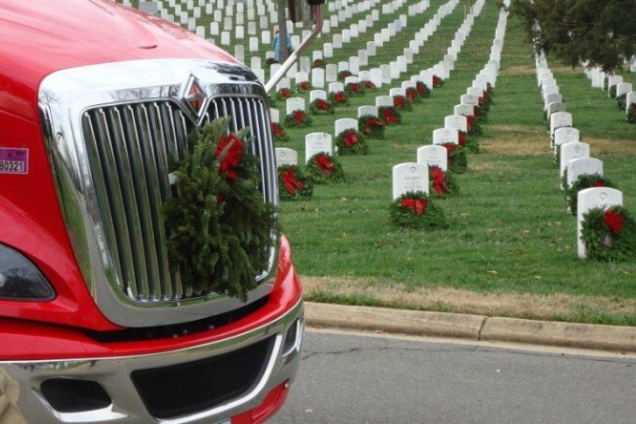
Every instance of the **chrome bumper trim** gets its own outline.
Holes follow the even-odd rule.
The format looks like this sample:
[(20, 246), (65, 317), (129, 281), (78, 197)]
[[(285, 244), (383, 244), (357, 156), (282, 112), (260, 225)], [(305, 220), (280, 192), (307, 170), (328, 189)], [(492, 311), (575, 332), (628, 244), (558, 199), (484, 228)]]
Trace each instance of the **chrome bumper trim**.
[[(24, 422), (33, 423), (160, 423), (173, 424), (222, 422), (240, 413), (256, 408), (271, 390), (286, 381), (292, 381), (300, 361), (300, 352), (302, 348), (303, 306), (300, 300), (286, 315), (271, 323), (232, 338), (176, 351), (145, 355), (110, 358), (75, 359), (44, 361), (0, 362), (0, 400), (8, 398), (10, 410), (23, 416)], [(221, 405), (184, 416), (167, 419), (157, 419), (149, 414), (130, 377), (133, 371), (187, 363), (228, 353), (270, 337), (275, 338), (264, 369), (259, 380), (244, 394)], [(54, 410), (44, 397), (39, 388), (44, 381), (53, 378), (70, 378), (97, 381), (111, 397), (113, 403), (107, 408), (76, 413), (62, 413)], [(292, 326), (298, 326), (294, 340), (288, 344), (294, 347), (283, 352), (286, 334)], [(12, 420), (5, 421), (0, 409), (0, 424), (13, 424)]]

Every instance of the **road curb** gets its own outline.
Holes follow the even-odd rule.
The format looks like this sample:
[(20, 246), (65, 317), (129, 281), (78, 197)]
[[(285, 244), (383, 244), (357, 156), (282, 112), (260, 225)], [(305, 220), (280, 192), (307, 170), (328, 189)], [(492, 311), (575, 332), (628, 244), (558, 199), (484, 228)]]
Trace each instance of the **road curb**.
[(305, 313), (306, 321), (309, 326), (367, 331), (374, 331), (421, 336), (448, 337), (480, 341), (491, 341), (508, 342), (626, 352), (636, 352), (636, 328), (615, 326), (539, 321), (511, 318), (490, 317), (478, 315), (459, 314), (328, 304), (305, 302)]

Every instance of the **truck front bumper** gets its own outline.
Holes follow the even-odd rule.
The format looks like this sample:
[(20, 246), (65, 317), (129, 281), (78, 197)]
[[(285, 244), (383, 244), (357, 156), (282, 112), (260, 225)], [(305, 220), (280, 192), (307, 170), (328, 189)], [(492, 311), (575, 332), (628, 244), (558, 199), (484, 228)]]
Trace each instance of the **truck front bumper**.
[[(294, 377), (299, 364), (304, 324), (302, 301), (298, 301), (286, 314), (268, 324), (231, 338), (180, 350), (144, 355), (109, 358), (72, 359), (45, 361), (0, 362), (0, 424), (79, 423), (236, 423), (261, 422), (275, 413), (285, 399), (287, 387)], [(216, 377), (223, 377), (231, 383), (226, 394)], [(245, 373), (240, 382), (234, 380), (241, 372)]]

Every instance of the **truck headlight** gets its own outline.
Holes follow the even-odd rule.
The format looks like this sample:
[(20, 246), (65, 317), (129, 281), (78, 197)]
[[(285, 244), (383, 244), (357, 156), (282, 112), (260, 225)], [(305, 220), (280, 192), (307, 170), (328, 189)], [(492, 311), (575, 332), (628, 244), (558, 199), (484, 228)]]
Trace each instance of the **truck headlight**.
[(50, 300), (55, 297), (55, 293), (51, 286), (34, 264), (21, 254), (5, 245), (0, 244), (0, 299), (17, 300)]

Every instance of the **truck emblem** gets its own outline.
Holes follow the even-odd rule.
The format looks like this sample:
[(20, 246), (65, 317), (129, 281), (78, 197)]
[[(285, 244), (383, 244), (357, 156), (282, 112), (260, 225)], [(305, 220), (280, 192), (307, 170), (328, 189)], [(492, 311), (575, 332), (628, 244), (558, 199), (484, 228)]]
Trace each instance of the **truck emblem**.
[(195, 113), (197, 117), (200, 117), (202, 111), (206, 100), (206, 96), (203, 90), (196, 79), (193, 76), (189, 81), (183, 98), (183, 102)]

